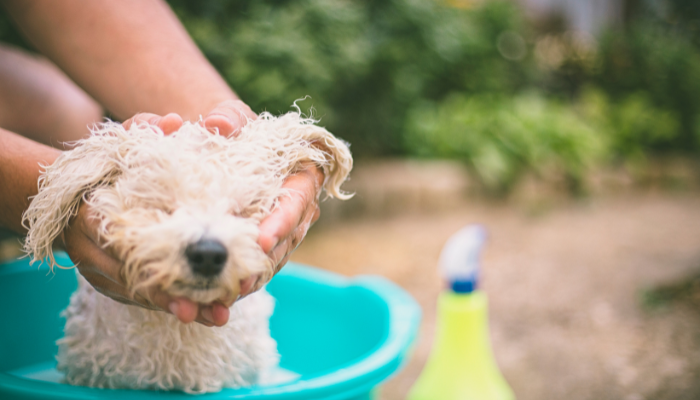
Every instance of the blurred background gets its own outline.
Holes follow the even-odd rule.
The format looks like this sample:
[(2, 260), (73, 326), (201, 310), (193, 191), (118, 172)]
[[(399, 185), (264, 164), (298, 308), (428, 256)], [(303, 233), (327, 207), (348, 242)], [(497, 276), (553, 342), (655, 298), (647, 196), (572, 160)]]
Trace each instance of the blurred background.
[[(485, 223), (492, 238), (485, 253), (483, 288), (490, 297), (491, 332), (496, 358), (519, 399), (700, 399), (700, 86), (700, 3), (693, 0), (325, 0), (169, 1), (200, 48), (245, 102), (256, 111), (287, 112), (295, 100), (332, 132), (350, 142), (357, 164), (346, 189), (357, 193), (349, 202), (324, 201), (323, 216), (293, 260), (351, 275), (372, 273), (386, 276), (410, 291), (424, 309), (421, 337), (409, 366), (384, 387), (382, 399), (403, 399), (426, 361), (434, 333), (435, 301), (442, 284), (435, 268), (441, 247), (451, 234), (467, 223)], [(28, 48), (4, 15), (0, 14), (0, 40)], [(0, 258), (18, 255), (17, 239), (0, 241)]]

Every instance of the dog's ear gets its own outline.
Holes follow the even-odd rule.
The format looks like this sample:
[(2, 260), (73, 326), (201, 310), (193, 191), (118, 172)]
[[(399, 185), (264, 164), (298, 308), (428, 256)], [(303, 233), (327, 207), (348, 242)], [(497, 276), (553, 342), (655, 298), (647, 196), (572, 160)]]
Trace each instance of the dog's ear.
[[(249, 123), (242, 129), (247, 130), (255, 130), (257, 126), (268, 122), (275, 125), (273, 130), (282, 135), (287, 143), (305, 142), (308, 146), (303, 150), (296, 149), (289, 152), (290, 160), (294, 168), (289, 172), (294, 173), (294, 169), (300, 167), (303, 163), (311, 161), (318, 165), (323, 170), (325, 177), (323, 188), (328, 196), (344, 200), (350, 199), (354, 194), (344, 193), (340, 188), (347, 178), (353, 166), (353, 159), (347, 143), (339, 139), (322, 127), (318, 126), (313, 118), (303, 116), (295, 102), (296, 112), (290, 112), (277, 118), (266, 112), (261, 113), (257, 120)], [(263, 132), (267, 128), (260, 128)]]
[(24, 251), (32, 257), (32, 262), (48, 259), (50, 268), (58, 265), (55, 260), (52, 249), (53, 243), (68, 225), (72, 217), (76, 215), (82, 201), (87, 199), (96, 188), (107, 186), (113, 183), (122, 170), (125, 154), (129, 151), (129, 133), (118, 123), (109, 121), (95, 127), (90, 137), (77, 142), (75, 148), (60, 155), (52, 165), (46, 166), (38, 181), (39, 191), (33, 198), (29, 207), (23, 215), (23, 226), (29, 230), (24, 243)]
[(333, 197), (343, 200), (349, 200), (354, 194), (343, 192), (340, 187), (346, 180), (353, 166), (353, 159), (347, 144), (323, 129), (322, 131), (316, 131), (317, 137), (312, 137), (310, 141), (314, 147), (320, 148), (326, 156), (325, 162), (320, 164), (323, 169), (325, 177), (323, 187), (327, 194)]
[(323, 188), (328, 194), (341, 200), (349, 200), (355, 193), (347, 193), (340, 190), (340, 186), (348, 177), (352, 168), (352, 155), (346, 143), (332, 135), (323, 138), (323, 147), (327, 154), (329, 154), (331, 159), (329, 163), (323, 168), (326, 178), (323, 182)]

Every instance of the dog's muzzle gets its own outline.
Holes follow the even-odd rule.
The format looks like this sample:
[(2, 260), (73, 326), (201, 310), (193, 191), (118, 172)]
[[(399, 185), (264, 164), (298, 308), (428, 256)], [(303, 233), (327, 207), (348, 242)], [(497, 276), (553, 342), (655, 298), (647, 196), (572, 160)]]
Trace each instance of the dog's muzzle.
[(185, 251), (185, 255), (194, 274), (209, 278), (217, 276), (223, 269), (226, 263), (228, 257), (228, 253), (225, 247), (218, 240), (204, 238), (187, 246)]

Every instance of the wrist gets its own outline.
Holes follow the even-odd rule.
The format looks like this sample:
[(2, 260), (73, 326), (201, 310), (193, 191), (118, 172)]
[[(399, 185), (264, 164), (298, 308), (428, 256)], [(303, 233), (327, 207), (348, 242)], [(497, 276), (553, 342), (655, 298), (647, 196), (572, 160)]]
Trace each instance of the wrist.
[(0, 190), (3, 194), (0, 198), (0, 224), (20, 234), (27, 233), (22, 224), (22, 215), (29, 205), (31, 197), (38, 193), (38, 180), (42, 170), (41, 165), (51, 165), (61, 153), (60, 151), (33, 141), (8, 131), (0, 129)]

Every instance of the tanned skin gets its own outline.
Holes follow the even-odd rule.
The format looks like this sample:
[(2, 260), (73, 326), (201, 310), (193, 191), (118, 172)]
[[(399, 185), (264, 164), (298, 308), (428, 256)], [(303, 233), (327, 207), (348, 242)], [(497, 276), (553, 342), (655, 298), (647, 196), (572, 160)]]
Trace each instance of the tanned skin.
[[(100, 120), (103, 109), (128, 125), (136, 121), (146, 121), (159, 126), (166, 134), (176, 131), (186, 120), (197, 121), (201, 117), (204, 125), (214, 133), (225, 135), (236, 134), (247, 121), (256, 117), (250, 108), (242, 102), (201, 53), (167, 4), (160, 0), (61, 0), (0, 0), (0, 6), (4, 7), (27, 39), (45, 58), (0, 45), (0, 224), (20, 234), (27, 232), (21, 223), (22, 215), (36, 191), (42, 165), (51, 164), (61, 152), (46, 143), (61, 148), (63, 141), (76, 140), (88, 134), (87, 125)], [(173, 298), (155, 286), (131, 296), (120, 274), (121, 263), (99, 240), (89, 208), (83, 205), (62, 236), (61, 243), (86, 279), (100, 292), (119, 301), (172, 313), (185, 324), (194, 321), (210, 326), (223, 326), (229, 319), (229, 308), (236, 299), (223, 299), (211, 304), (197, 304), (185, 298)], [(281, 268), (306, 234), (307, 227), (319, 217), (318, 196), (323, 180), (322, 171), (310, 164), (307, 169), (288, 179), (284, 186), (291, 189), (291, 195), (282, 199), (279, 207), (261, 223), (259, 242), (262, 248)], [(244, 294), (253, 284), (244, 282), (242, 290)]]

